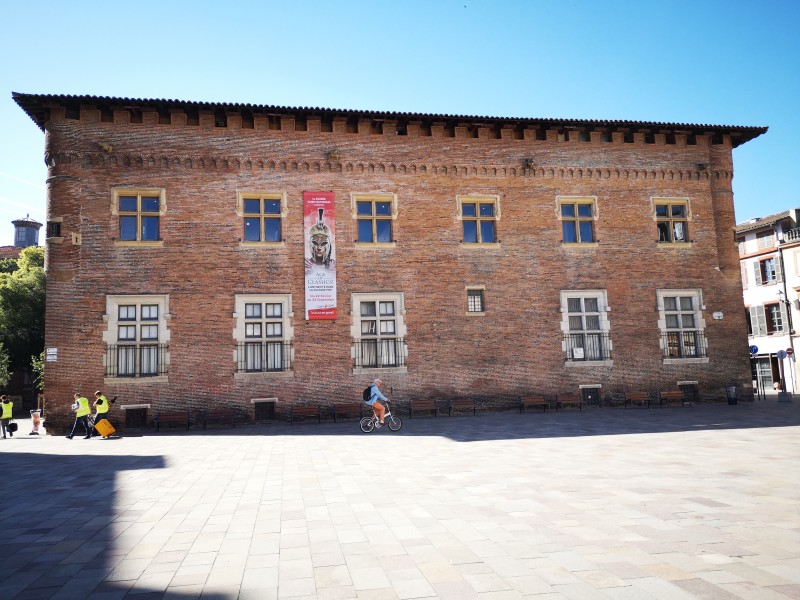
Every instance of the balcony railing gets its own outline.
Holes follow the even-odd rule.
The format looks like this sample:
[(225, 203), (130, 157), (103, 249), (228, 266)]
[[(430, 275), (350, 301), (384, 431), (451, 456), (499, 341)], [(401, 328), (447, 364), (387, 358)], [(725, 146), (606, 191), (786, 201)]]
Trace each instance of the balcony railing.
[(288, 371), (291, 367), (291, 342), (285, 341), (256, 341), (254, 342), (242, 342), (237, 344), (237, 372), (243, 373)]
[(785, 241), (795, 241), (800, 240), (800, 228), (795, 228), (784, 232), (784, 237)]
[(666, 332), (661, 335), (662, 346), (664, 350), (664, 358), (707, 358), (705, 335), (699, 331), (676, 331), (674, 332)]
[(372, 368), (401, 367), (405, 366), (405, 355), (403, 338), (394, 337), (390, 338), (362, 338), (354, 341), (354, 368)]
[(611, 359), (611, 347), (609, 333), (569, 333), (564, 335), (566, 354), (566, 361), (602, 361)]
[(164, 344), (120, 344), (107, 346), (105, 377), (140, 378), (153, 377), (167, 374), (167, 356), (168, 346)]

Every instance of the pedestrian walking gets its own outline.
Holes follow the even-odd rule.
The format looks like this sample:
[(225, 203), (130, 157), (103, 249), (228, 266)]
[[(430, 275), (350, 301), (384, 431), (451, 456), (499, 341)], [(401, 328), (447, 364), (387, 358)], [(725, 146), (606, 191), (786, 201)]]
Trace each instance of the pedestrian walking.
[(107, 436), (101, 434), (99, 430), (96, 427), (99, 422), (104, 419), (108, 419), (108, 413), (110, 409), (110, 401), (104, 396), (102, 392), (98, 390), (94, 394), (96, 399), (93, 405), (95, 409), (95, 414), (93, 423), (94, 427), (91, 435), (94, 437), (100, 434), (103, 439), (107, 439)]
[(76, 414), (75, 421), (71, 432), (66, 436), (68, 439), (72, 439), (79, 423), (84, 427), (86, 435), (85, 435), (84, 439), (90, 439), (91, 435), (91, 429), (89, 425), (88, 418), (91, 412), (88, 399), (77, 393), (74, 396), (74, 402), (72, 405), (72, 409)]
[(0, 417), (0, 428), (2, 431), (2, 438), (6, 440), (6, 432), (11, 437), (13, 437), (13, 431), (8, 426), (8, 425), (12, 418), (13, 408), (13, 403), (7, 395), (2, 395), (0, 398), (0, 405), (2, 408), (2, 413)]

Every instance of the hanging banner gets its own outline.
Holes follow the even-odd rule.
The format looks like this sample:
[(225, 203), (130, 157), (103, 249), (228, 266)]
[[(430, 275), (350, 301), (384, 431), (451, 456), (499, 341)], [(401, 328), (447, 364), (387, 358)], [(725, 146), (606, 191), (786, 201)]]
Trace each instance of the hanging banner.
[(330, 192), (304, 192), (305, 286), (305, 320), (336, 320), (336, 312), (335, 235), (334, 194)]

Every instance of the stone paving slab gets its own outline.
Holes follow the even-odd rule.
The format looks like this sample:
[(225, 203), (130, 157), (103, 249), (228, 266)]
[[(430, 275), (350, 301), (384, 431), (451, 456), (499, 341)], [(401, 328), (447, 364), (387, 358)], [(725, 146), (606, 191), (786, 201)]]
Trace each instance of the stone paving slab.
[(405, 419), (401, 432), (360, 433), (357, 422), (256, 425), (202, 432), (131, 433), (115, 440), (28, 436), (24, 421), (17, 436), (0, 442), (0, 467), (6, 476), (0, 488), (0, 596), (4, 599), (318, 599), (637, 599), (800, 599), (800, 403), (767, 402), (660, 409), (617, 409)]

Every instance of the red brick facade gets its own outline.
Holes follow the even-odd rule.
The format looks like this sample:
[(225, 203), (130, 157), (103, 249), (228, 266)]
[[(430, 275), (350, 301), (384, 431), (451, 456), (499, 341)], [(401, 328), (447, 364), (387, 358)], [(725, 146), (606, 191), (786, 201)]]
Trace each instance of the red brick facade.
[[(581, 384), (601, 384), (603, 392), (675, 388), (676, 381), (696, 380), (704, 397), (724, 399), (724, 385), (737, 384), (749, 394), (750, 372), (738, 256), (733, 237), (732, 148), (764, 132), (757, 128), (622, 122), (557, 121), (395, 114), (83, 97), (15, 95), (16, 100), (46, 132), (49, 220), (61, 220), (61, 238), (48, 240), (47, 348), (57, 348), (57, 361), (48, 363), (45, 383), (51, 423), (66, 423), (71, 393), (101, 390), (125, 404), (150, 404), (149, 411), (236, 405), (253, 417), (252, 398), (276, 398), (279, 418), (293, 402), (330, 404), (358, 399), (365, 381), (379, 374), (401, 408), (412, 399), (470, 397), (489, 407), (511, 407), (521, 394), (575, 392)], [(108, 295), (167, 296), (168, 373), (155, 378), (108, 377), (109, 314)], [(278, 373), (236, 373), (235, 296), (244, 294), (281, 294), (291, 297), (292, 369)], [(333, 191), (336, 204), (337, 321), (305, 321), (303, 191)], [(353, 369), (353, 293), (401, 293), (406, 357), (403, 368)], [(600, 290), (610, 356), (601, 361), (569, 361), (564, 345), (562, 290)], [(666, 359), (657, 290), (698, 290), (696, 312), (708, 350), (694, 358)], [(163, 190), (158, 244), (122, 244), (114, 189)], [(281, 244), (245, 244), (237, 197), (246, 192), (282, 194)], [(384, 194), (396, 200), (391, 245), (359, 244), (351, 194)], [(466, 244), (458, 198), (480, 196), (496, 199), (494, 244)], [(593, 243), (564, 244), (559, 209), (560, 197), (586, 198), (593, 206)], [(686, 207), (688, 238), (684, 243), (659, 242), (654, 203), (671, 198)], [(484, 314), (467, 316), (467, 287), (483, 289)]]

